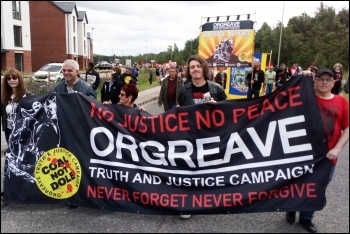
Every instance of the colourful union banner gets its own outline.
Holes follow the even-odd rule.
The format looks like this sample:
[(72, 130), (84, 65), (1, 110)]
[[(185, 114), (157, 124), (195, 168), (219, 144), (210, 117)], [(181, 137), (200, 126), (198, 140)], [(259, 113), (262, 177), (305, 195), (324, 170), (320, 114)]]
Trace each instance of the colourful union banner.
[(254, 22), (250, 20), (243, 20), (239, 21), (213, 22), (208, 22), (202, 25), (202, 31), (199, 38), (199, 55), (207, 61), (210, 68), (214, 71), (219, 68), (223, 68), (229, 79), (225, 80), (225, 85), (224, 85), (228, 99), (245, 98), (247, 94), (247, 88), (244, 82), (244, 77), (251, 69), (251, 63), (253, 59), (254, 43), (255, 34), (253, 28)]

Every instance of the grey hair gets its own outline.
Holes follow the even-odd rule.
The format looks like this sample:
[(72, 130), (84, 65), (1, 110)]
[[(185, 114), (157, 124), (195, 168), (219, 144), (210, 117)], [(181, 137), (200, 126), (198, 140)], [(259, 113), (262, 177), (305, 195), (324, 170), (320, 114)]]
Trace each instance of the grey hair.
[(69, 65), (73, 67), (75, 70), (79, 70), (79, 65), (75, 60), (71, 59), (68, 59), (63, 62), (63, 66), (65, 65)]

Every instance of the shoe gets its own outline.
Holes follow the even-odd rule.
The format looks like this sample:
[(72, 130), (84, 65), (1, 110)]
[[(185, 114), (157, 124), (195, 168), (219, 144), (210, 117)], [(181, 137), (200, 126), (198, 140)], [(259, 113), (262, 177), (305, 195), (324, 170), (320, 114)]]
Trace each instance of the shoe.
[(300, 219), (299, 222), (302, 227), (306, 230), (311, 233), (317, 233), (317, 229), (316, 228), (311, 221), (312, 220), (306, 219)]
[(180, 218), (183, 219), (188, 219), (192, 216), (188, 214), (186, 215), (185, 213), (184, 215), (180, 215)]
[(295, 223), (296, 212), (286, 212), (286, 218), (287, 222), (291, 224)]
[(1, 192), (1, 205), (4, 206), (8, 204), (7, 202), (4, 202), (4, 192)]
[(75, 209), (79, 207), (74, 205), (70, 205), (69, 204), (68, 209)]

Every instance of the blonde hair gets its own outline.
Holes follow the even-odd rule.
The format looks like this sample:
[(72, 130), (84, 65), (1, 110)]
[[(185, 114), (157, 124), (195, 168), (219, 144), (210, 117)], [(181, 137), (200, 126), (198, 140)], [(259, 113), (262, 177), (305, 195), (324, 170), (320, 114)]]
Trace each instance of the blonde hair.
[(337, 65), (338, 66), (341, 68), (339, 68), (341, 71), (342, 67), (342, 64), (338, 63), (337, 63), (335, 65), (334, 63), (333, 69), (335, 70)]

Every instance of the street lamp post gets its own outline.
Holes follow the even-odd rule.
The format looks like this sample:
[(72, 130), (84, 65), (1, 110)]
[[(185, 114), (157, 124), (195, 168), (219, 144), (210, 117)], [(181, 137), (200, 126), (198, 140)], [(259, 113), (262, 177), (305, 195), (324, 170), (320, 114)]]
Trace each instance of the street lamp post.
[(281, 26), (280, 31), (279, 46), (278, 55), (277, 65), (278, 67), (280, 66), (279, 61), (280, 63), (280, 52), (281, 48), (282, 36), (283, 23), (284, 9), (285, 1), (283, 1), (283, 5), (282, 16), (282, 21), (280, 26), (280, 28)]
[(146, 45), (146, 65), (148, 68), (147, 57), (148, 50)]
[(92, 57), (91, 61), (94, 62), (93, 49), (93, 30), (96, 28), (92, 28), (91, 42), (92, 47), (91, 51), (92, 55)]

